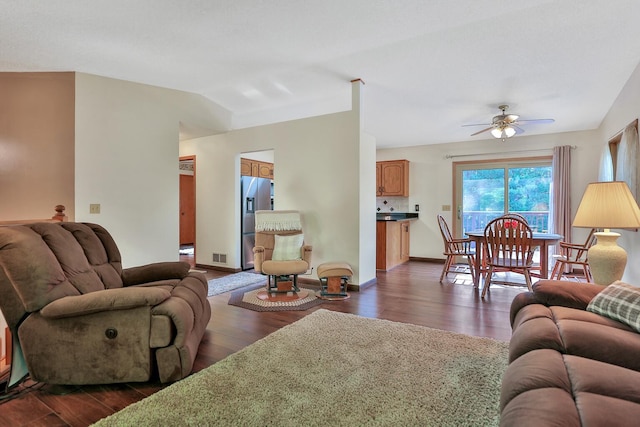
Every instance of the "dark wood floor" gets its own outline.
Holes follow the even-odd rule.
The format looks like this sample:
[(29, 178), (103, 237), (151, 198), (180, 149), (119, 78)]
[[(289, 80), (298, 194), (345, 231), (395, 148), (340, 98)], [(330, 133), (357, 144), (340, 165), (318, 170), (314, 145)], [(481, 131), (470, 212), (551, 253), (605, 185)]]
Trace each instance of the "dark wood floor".
[[(388, 272), (378, 272), (376, 285), (359, 292), (351, 292), (351, 298), (345, 301), (328, 301), (307, 311), (257, 312), (227, 304), (229, 293), (211, 297), (212, 317), (199, 349), (194, 371), (199, 371), (286, 325), (294, 322), (320, 308), (357, 314), (362, 316), (415, 324), (507, 341), (510, 337), (509, 306), (514, 296), (525, 288), (492, 286), (485, 300), (480, 299), (479, 293), (464, 276), (458, 279), (451, 275), (450, 280), (441, 285), (438, 281), (442, 264), (411, 261)], [(123, 408), (163, 388), (161, 384), (153, 382), (111, 385), (72, 387), (26, 383), (23, 391), (13, 399), (0, 401), (0, 426), (86, 426)], [(209, 278), (220, 276), (219, 272), (207, 273)]]

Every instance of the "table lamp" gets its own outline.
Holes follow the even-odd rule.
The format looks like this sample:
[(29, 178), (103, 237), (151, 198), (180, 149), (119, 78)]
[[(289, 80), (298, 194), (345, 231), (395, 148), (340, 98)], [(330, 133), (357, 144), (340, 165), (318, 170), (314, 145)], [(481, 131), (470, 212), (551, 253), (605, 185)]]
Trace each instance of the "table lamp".
[(573, 222), (573, 227), (603, 229), (603, 232), (596, 232), (597, 242), (588, 251), (588, 258), (594, 282), (601, 285), (608, 285), (622, 278), (627, 260), (627, 255), (625, 250), (616, 244), (620, 234), (609, 230), (613, 228), (620, 229), (636, 229), (640, 227), (640, 210), (626, 182), (615, 181), (613, 182), (600, 182), (588, 184), (579, 206)]

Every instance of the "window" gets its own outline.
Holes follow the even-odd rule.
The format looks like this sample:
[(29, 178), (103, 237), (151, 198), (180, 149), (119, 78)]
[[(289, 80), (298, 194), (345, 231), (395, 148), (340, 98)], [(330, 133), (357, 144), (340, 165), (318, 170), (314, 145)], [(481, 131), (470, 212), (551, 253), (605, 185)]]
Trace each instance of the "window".
[(552, 174), (551, 157), (535, 157), (537, 158), (500, 160), (481, 162), (454, 162), (454, 198), (457, 211), (453, 222), (456, 235), (461, 236), (467, 231), (483, 230), (489, 221), (508, 212), (519, 213), (525, 217), (534, 231), (547, 232), (549, 228)]
[(610, 139), (602, 155), (599, 174), (599, 181), (625, 181), (628, 185), (633, 195), (637, 198), (640, 184), (637, 175), (637, 164), (640, 159), (640, 152), (638, 138), (637, 119), (625, 127), (626, 128)]

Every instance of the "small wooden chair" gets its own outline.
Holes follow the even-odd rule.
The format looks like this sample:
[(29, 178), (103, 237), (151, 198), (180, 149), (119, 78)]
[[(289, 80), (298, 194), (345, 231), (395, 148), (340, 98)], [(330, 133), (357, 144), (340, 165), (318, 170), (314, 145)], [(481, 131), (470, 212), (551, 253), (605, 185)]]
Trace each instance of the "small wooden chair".
[[(580, 265), (583, 271), (585, 279), (587, 283), (592, 283), (593, 281), (588, 260), (588, 250), (596, 242), (595, 229), (592, 229), (587, 238), (583, 244), (575, 244), (567, 242), (560, 242), (559, 244), (561, 253), (553, 256), (556, 260), (554, 266), (550, 275), (550, 279), (560, 280), (564, 277), (579, 277), (573, 273), (573, 265)], [(566, 273), (567, 267), (571, 267), (571, 271)]]
[(444, 249), (443, 253), (446, 257), (445, 263), (440, 278), (440, 283), (449, 272), (459, 273), (459, 267), (456, 263), (456, 257), (463, 257), (466, 259), (472, 279), (475, 284), (475, 276), (477, 273), (475, 262), (475, 250), (471, 247), (472, 240), (468, 238), (461, 238), (457, 239), (452, 236), (445, 219), (441, 215), (437, 215), (437, 218), (444, 244)]
[(510, 215), (506, 215), (494, 219), (488, 223), (484, 230), (486, 254), (486, 261), (488, 265), (488, 270), (482, 294), (483, 299), (491, 284), (494, 271), (510, 271), (524, 275), (526, 284), (529, 290), (532, 290), (531, 271), (533, 264), (534, 247), (532, 245), (533, 233), (526, 221), (521, 218)]

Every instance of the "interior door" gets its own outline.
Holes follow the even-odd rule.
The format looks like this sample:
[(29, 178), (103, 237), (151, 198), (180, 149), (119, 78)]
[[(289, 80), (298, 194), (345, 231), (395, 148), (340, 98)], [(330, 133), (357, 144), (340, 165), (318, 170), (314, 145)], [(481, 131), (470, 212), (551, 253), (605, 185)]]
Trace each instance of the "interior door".
[(192, 245), (195, 241), (195, 195), (194, 176), (181, 174), (180, 177), (180, 245)]

